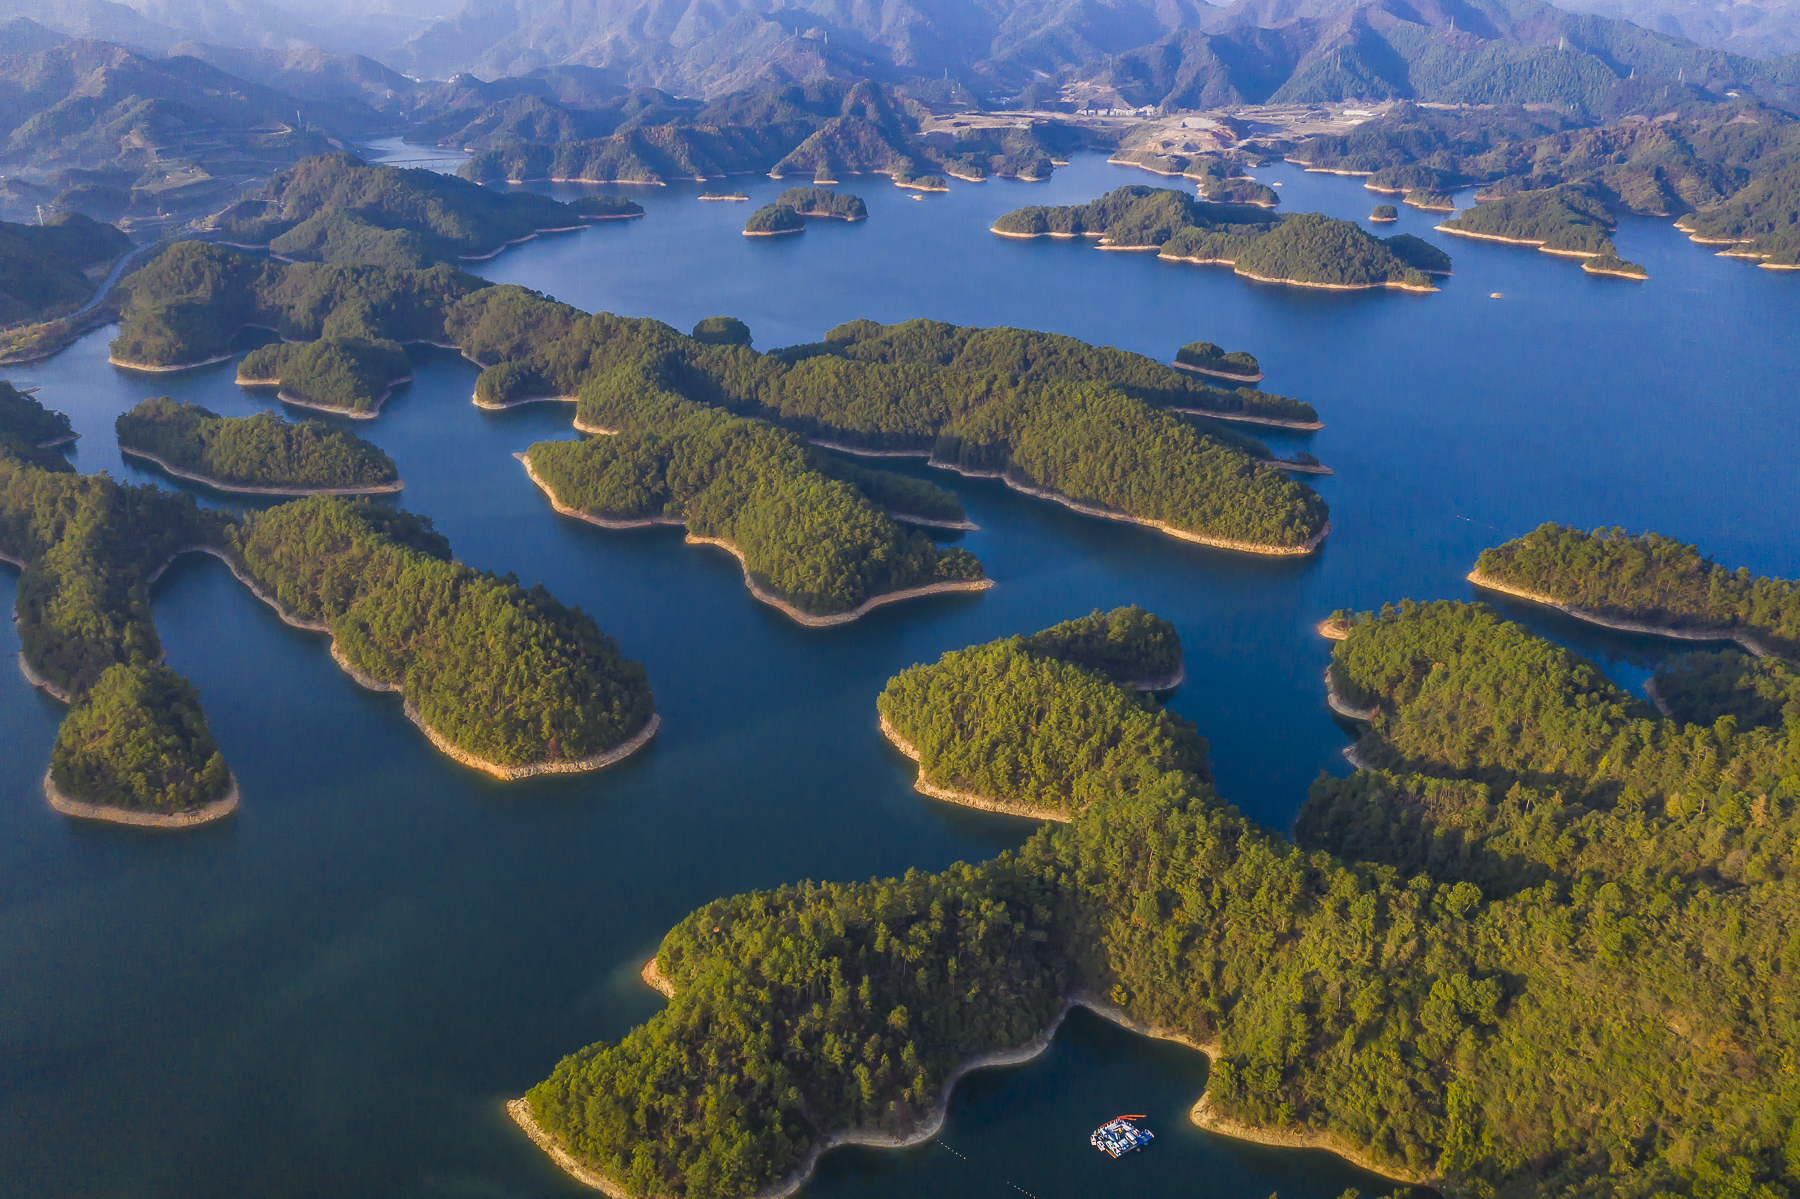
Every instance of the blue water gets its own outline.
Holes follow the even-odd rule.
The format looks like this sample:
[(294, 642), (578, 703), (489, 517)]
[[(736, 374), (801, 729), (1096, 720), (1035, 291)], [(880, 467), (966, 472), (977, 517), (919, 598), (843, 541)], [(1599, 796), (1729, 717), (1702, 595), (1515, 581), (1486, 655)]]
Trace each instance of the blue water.
[[(1800, 375), (1793, 276), (1711, 256), (1659, 221), (1627, 221), (1619, 252), (1650, 269), (1648, 284), (1587, 278), (1567, 259), (1442, 237), (1457, 270), (1436, 296), (1314, 294), (1081, 244), (1004, 242), (985, 232), (994, 216), (1025, 203), (1069, 203), (1154, 176), (1083, 157), (1042, 185), (997, 180), (918, 200), (874, 177), (845, 179), (873, 214), (864, 224), (816, 223), (798, 239), (743, 239), (742, 219), (782, 184), (747, 178), (750, 205), (695, 203), (701, 185), (620, 189), (643, 201), (649, 216), (517, 246), (480, 270), (578, 304), (690, 324), (708, 314), (743, 316), (764, 348), (814, 339), (840, 320), (929, 318), (1049, 329), (1161, 356), (1199, 337), (1258, 354), (1272, 389), (1312, 400), (1327, 428), (1267, 438), (1279, 450), (1307, 448), (1339, 473), (1317, 481), (1334, 526), (1321, 553), (1299, 562), (1229, 554), (1073, 514), (986, 482), (905, 466), (957, 491), (981, 530), (960, 537), (999, 583), (991, 592), (890, 606), (844, 629), (803, 630), (748, 596), (734, 561), (666, 529), (614, 534), (555, 517), (510, 455), (539, 438), (569, 436), (570, 408), (550, 404), (485, 415), (468, 404), (476, 371), (453, 353), (420, 351), (416, 379), (358, 431), (392, 453), (408, 483), (403, 503), (432, 516), (465, 561), (539, 582), (588, 611), (648, 668), (665, 725), (650, 749), (602, 775), (500, 785), (432, 752), (392, 699), (360, 691), (328, 660), (323, 639), (285, 628), (211, 559), (186, 559), (155, 590), (155, 614), (172, 664), (195, 682), (245, 798), (234, 819), (170, 837), (60, 820), (38, 789), (61, 709), (0, 669), (0, 978), (0, 1196), (524, 1196), (580, 1192), (512, 1129), (499, 1108), (577, 1047), (622, 1034), (661, 1003), (634, 976), (668, 926), (713, 896), (805, 877), (851, 879), (984, 858), (1027, 837), (1027, 823), (940, 805), (911, 791), (912, 768), (877, 736), (872, 702), (887, 676), (946, 650), (1134, 601), (1177, 622), (1189, 677), (1172, 704), (1207, 733), (1222, 793), (1257, 818), (1285, 829), (1318, 771), (1346, 771), (1319, 681), (1329, 651), (1311, 626), (1335, 607), (1472, 594), (1463, 578), (1480, 549), (1546, 521), (1658, 529), (1764, 574), (1800, 575), (1792, 411)], [(1379, 1185), (1328, 1157), (1251, 1148), (1198, 1133), (1182, 1121), (1205, 1076), (1201, 1057), (1081, 1017), (1032, 1065), (971, 1078), (955, 1098), (941, 1148), (831, 1154), (814, 1195), (1141, 1194), (1320, 1199)], [(79, 469), (154, 480), (118, 458), (111, 421), (145, 394), (172, 394), (235, 415), (276, 405), (234, 386), (231, 364), (151, 381), (106, 366), (107, 330), (9, 376), (76, 420)], [(1668, 648), (1508, 607), (1634, 686)], [(1362, 219), (1379, 199), (1351, 181), (1277, 166), (1254, 174), (1280, 184), (1286, 207)], [(1119, 1111), (1154, 1112), (1152, 1150), (1113, 1164), (1086, 1145), (1087, 1131)], [(1434, 216), (1404, 209), (1396, 230), (1433, 237)], [(14, 574), (0, 571), (0, 603), (13, 603)]]

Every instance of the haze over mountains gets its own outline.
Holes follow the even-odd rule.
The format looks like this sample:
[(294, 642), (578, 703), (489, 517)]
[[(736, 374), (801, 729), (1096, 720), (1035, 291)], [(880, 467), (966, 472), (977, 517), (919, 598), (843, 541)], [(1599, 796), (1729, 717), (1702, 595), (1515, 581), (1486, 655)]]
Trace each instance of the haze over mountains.
[[(1407, 80), (1422, 55), (1445, 52), (1418, 46), (1420, 30), (1431, 31), (1464, 56), (1486, 42), (1538, 47), (1630, 41), (1614, 21), (1754, 58), (1800, 51), (1800, 0), (1567, 0), (1561, 7), (1612, 20), (1581, 20), (1531, 0), (1241, 0), (1224, 8), (1199, 0), (885, 0), (880, 5), (844, 0), (460, 0), (327, 0), (286, 6), (257, 0), (14, 0), (7, 12), (57, 32), (165, 54), (187, 54), (299, 95), (383, 95), (396, 85), (386, 72), (363, 65), (347, 67), (296, 51), (365, 57), (394, 73), (443, 80), (467, 71), (488, 80), (566, 63), (605, 69), (612, 84), (708, 98), (749, 87), (829, 76), (897, 82), (949, 79), (986, 98), (1083, 77), (1130, 88), (1139, 103), (1212, 96), (1218, 102), (1276, 95), (1295, 75), (1320, 74), (1324, 88), (1348, 95), (1360, 84), (1373, 96), (1418, 93)], [(29, 53), (45, 47), (0, 44), (0, 54)], [(1612, 65), (1635, 65), (1613, 54)]]

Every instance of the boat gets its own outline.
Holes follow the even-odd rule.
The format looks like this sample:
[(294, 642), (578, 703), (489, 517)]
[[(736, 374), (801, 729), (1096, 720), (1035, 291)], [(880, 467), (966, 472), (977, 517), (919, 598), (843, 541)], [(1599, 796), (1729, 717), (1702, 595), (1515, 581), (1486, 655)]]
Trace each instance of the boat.
[(1091, 1135), (1090, 1144), (1115, 1159), (1144, 1147), (1153, 1139), (1153, 1134), (1129, 1122), (1146, 1117), (1141, 1114), (1119, 1116), (1104, 1124)]

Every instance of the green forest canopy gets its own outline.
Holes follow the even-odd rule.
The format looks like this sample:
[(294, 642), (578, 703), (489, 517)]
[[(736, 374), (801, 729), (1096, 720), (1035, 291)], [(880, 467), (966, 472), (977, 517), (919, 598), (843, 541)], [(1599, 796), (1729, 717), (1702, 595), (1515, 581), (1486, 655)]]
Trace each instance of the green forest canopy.
[(41, 318), (79, 305), (94, 292), (94, 282), (83, 272), (120, 256), (131, 248), (131, 238), (110, 224), (101, 224), (79, 213), (65, 212), (53, 216), (41, 224), (31, 225), (0, 221), (0, 325)]
[(1669, 628), (1718, 629), (1722, 636), (1739, 631), (1791, 658), (1800, 658), (1800, 582), (1755, 576), (1746, 568), (1728, 570), (1696, 547), (1651, 533), (1632, 535), (1617, 527), (1586, 532), (1548, 522), (1527, 535), (1481, 553), (1475, 568), (1480, 579), (1536, 592), (1585, 611)]
[[(0, 553), (25, 563), (17, 590), (17, 618), (24, 658), (34, 671), (73, 698), (74, 729), (59, 737), (55, 777), (74, 798), (167, 811), (217, 798), (219, 768), (191, 687), (150, 669), (162, 656), (149, 606), (148, 581), (181, 547), (208, 546), (226, 554), (288, 613), (328, 624), (339, 652), (361, 673), (399, 687), (424, 722), (461, 750), (507, 765), (576, 760), (620, 745), (650, 720), (652, 701), (645, 675), (581, 610), (563, 607), (540, 586), (529, 589), (451, 561), (448, 544), (425, 519), (366, 501), (302, 500), (242, 516), (199, 508), (193, 498), (149, 486), (123, 486), (106, 475), (78, 475), (59, 457), (46, 467), (0, 452)], [(0, 450), (19, 443), (19, 431), (45, 425), (38, 403), (5, 385), (0, 401)]]
[[(988, 863), (859, 884), (801, 884), (719, 900), (690, 915), (664, 938), (657, 964), (675, 991), (669, 1007), (619, 1041), (575, 1052), (528, 1095), (536, 1118), (576, 1155), (638, 1191), (701, 1198), (744, 1194), (790, 1174), (822, 1136), (849, 1127), (916, 1129), (963, 1057), (1029, 1040), (1072, 991), (1104, 995), (1136, 1019), (1221, 1044), (1206, 1090), (1214, 1110), (1258, 1125), (1303, 1126), (1460, 1193), (1495, 1196), (1738, 1195), (1780, 1199), (1800, 1177), (1800, 1083), (1790, 1069), (1800, 998), (1800, 885), (1789, 868), (1800, 823), (1800, 727), (1676, 726), (1611, 686), (1594, 666), (1475, 605), (1440, 603), (1354, 618), (1332, 666), (1339, 686), (1379, 711), (1358, 751), (1384, 768), (1316, 782), (1291, 844), (1229, 808), (1170, 741), (1142, 741), (1142, 756), (1047, 752), (1022, 713), (1049, 719), (1071, 749), (1088, 728), (1120, 747), (1151, 710), (1120, 695), (1109, 731), (1087, 690), (1041, 687), (1055, 660), (1032, 659), (1019, 639), (977, 647), (900, 676), (884, 705), (927, 722), (967, 723), (944, 738), (987, 743), (982, 762), (1031, 762), (1023, 784), (1089, 797), (1081, 814)], [(929, 680), (945, 684), (935, 702), (894, 705)]]
[(1427, 274), (1449, 272), (1449, 257), (1432, 245), (1406, 235), (1377, 239), (1355, 223), (1317, 214), (1275, 214), (1254, 206), (1217, 204), (1188, 197), (1183, 191), (1128, 185), (1087, 204), (1057, 208), (1029, 207), (1002, 216), (993, 224), (996, 232), (1016, 236), (1099, 235), (1102, 245), (1115, 248), (1158, 247), (1163, 258), (1234, 266), (1237, 273), (1265, 280), (1347, 287), (1403, 286), (1423, 290), (1433, 289)]
[(1154, 404), (1258, 395), (1207, 388), (1150, 359), (1017, 330), (976, 331), (919, 321), (886, 329), (863, 321), (833, 331), (823, 345), (764, 355), (742, 346), (708, 346), (654, 321), (586, 314), (516, 289), (503, 288), (456, 305), (446, 326), (465, 352), (482, 361), (505, 361), (478, 378), (477, 394), (485, 403), (534, 394), (578, 394), (577, 424), (588, 429), (626, 428), (643, 397), (666, 394), (774, 421), (810, 437), (871, 449), (932, 450), (937, 462), (968, 470), (1004, 471), (1017, 481), (1205, 536), (1280, 547), (1299, 547), (1324, 530), (1328, 512), (1315, 493), (1266, 467), (1254, 442), (1180, 419)]
[(355, 265), (285, 264), (227, 247), (187, 241), (174, 243), (120, 283), (125, 295), (119, 333), (111, 344), (111, 356), (123, 362), (165, 366), (200, 361), (229, 351), (233, 337), (247, 325), (267, 326), (290, 342), (339, 341), (445, 341), (444, 314), (451, 303), (488, 285), (486, 281), (446, 266), (420, 270)]
[(271, 177), (263, 205), (226, 219), (221, 228), (231, 241), (269, 245), (271, 252), (293, 260), (417, 269), (484, 255), (542, 229), (578, 226), (579, 214), (558, 201), (535, 193), (497, 191), (425, 168), (410, 169), (368, 164), (348, 152), (310, 157)]
[[(757, 584), (814, 616), (849, 611), (882, 594), (925, 585), (983, 578), (981, 564), (963, 549), (940, 549), (922, 534), (901, 529), (856, 482), (877, 472), (825, 469), (817, 453), (796, 434), (659, 391), (655, 379), (644, 378), (622, 387), (634, 393), (630, 412), (608, 418), (620, 432), (576, 442), (542, 441), (526, 451), (529, 463), (562, 503), (610, 520), (661, 518), (683, 521), (691, 535), (727, 540), (744, 554), (746, 571)], [(942, 510), (943, 502), (909, 481), (887, 476), (908, 499)]]
[(860, 197), (823, 188), (809, 188), (797, 187), (784, 190), (773, 203), (777, 205), (791, 208), (804, 217), (827, 217), (855, 221), (865, 219), (868, 215), (866, 205)]
[(325, 337), (315, 341), (295, 343), (274, 342), (254, 349), (239, 363), (239, 382), (274, 382), (284, 398), (360, 413), (374, 412), (387, 397), (394, 385), (411, 378), (411, 365), (404, 349), (392, 340), (352, 337)]
[(147, 399), (117, 418), (116, 430), (121, 448), (144, 450), (179, 470), (219, 482), (250, 486), (335, 489), (384, 485), (398, 481), (397, 467), (385, 452), (361, 438), (318, 421), (289, 422), (268, 411), (245, 418), (224, 418), (202, 407), (162, 397)]

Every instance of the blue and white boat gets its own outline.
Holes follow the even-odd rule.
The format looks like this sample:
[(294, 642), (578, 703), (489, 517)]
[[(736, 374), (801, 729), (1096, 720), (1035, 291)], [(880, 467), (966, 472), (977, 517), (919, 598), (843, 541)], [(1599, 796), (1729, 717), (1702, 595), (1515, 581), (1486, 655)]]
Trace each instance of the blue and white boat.
[(1132, 1120), (1146, 1118), (1140, 1114), (1120, 1116), (1104, 1124), (1091, 1135), (1090, 1144), (1115, 1159), (1144, 1147), (1153, 1139), (1153, 1134), (1131, 1123)]

